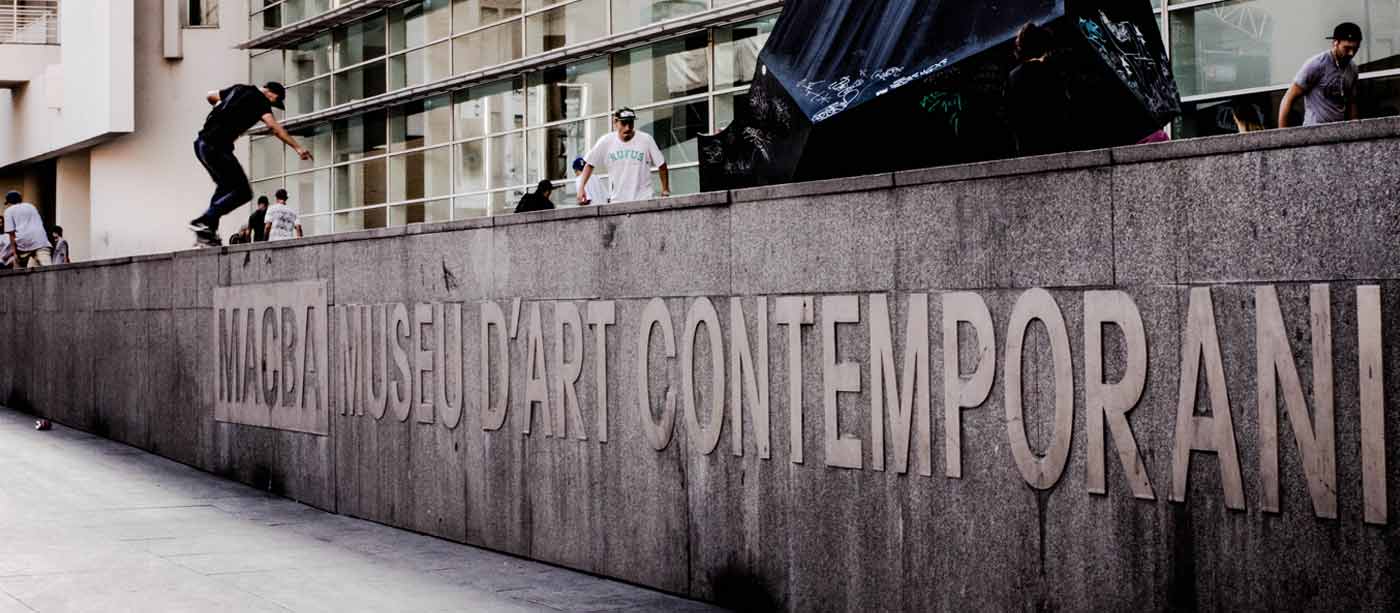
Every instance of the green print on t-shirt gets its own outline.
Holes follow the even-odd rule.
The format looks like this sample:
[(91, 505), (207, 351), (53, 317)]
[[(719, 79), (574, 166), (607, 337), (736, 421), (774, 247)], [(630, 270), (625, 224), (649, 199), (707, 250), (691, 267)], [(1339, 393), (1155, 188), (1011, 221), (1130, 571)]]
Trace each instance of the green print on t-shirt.
[(640, 162), (645, 162), (645, 156), (644, 152), (636, 150), (618, 150), (612, 152), (609, 157), (609, 161), (613, 162), (621, 160), (632, 160)]

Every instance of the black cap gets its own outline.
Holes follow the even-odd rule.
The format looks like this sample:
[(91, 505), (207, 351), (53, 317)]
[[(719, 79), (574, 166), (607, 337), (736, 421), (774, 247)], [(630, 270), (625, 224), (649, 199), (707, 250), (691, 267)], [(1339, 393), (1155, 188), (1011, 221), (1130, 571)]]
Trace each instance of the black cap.
[(285, 110), (284, 102), (286, 97), (286, 92), (285, 88), (280, 82), (270, 81), (265, 84), (264, 88), (277, 96), (277, 99), (270, 104), (278, 109)]
[(613, 116), (615, 120), (626, 122), (635, 122), (637, 115), (635, 111), (626, 107), (618, 109)]
[(260, 195), (257, 200), (257, 204), (269, 204), (269, 198), (265, 195)]
[(5, 204), (17, 204), (22, 202), (22, 195), (17, 191), (10, 191), (5, 194)]
[(284, 201), (288, 200), (288, 192), (284, 189), (278, 189), (275, 193), (275, 198), (280, 201)]
[(548, 180), (541, 180), (537, 185), (536, 193), (539, 194), (549, 193), (554, 190), (554, 186), (552, 182)]
[(1361, 42), (1363, 39), (1363, 34), (1359, 25), (1351, 22), (1343, 22), (1334, 28), (1334, 34), (1329, 38), (1333, 40), (1355, 42)]

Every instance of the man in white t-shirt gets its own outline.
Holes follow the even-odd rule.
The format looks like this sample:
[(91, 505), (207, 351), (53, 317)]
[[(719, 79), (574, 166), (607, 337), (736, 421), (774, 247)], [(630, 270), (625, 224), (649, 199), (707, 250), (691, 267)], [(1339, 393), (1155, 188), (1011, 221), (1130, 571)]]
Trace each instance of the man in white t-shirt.
[(285, 189), (278, 189), (275, 195), (276, 203), (267, 209), (265, 216), (265, 235), (269, 241), (282, 240), (303, 237), (302, 227), (299, 221), (299, 214), (287, 204), (288, 194)]
[(37, 208), (32, 204), (24, 202), (20, 192), (10, 191), (5, 195), (4, 229), (15, 249), (15, 268), (33, 268), (50, 265), (52, 251), (48, 236)]
[(635, 130), (636, 113), (629, 108), (621, 108), (613, 115), (615, 131), (603, 136), (585, 158), (586, 165), (579, 180), (578, 201), (580, 205), (589, 205), (588, 186), (594, 169), (601, 166), (607, 166), (611, 186), (610, 201), (614, 203), (649, 199), (655, 195), (650, 172), (653, 167), (659, 168), (662, 197), (670, 197), (668, 168), (664, 157), (650, 134)]

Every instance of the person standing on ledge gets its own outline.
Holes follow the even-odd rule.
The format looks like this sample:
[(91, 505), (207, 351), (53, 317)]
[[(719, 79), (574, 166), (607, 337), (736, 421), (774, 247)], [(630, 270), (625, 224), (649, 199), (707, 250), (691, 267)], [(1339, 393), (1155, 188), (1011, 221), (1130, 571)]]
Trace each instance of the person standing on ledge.
[(584, 206), (590, 203), (588, 186), (594, 169), (601, 166), (607, 166), (612, 190), (609, 201), (614, 203), (650, 199), (655, 195), (650, 171), (654, 166), (659, 169), (662, 197), (670, 197), (669, 175), (666, 161), (653, 138), (649, 134), (635, 130), (636, 112), (629, 108), (622, 108), (613, 114), (615, 131), (604, 135), (584, 158), (585, 165), (579, 180), (577, 200), (579, 205)]
[(278, 122), (272, 112), (273, 108), (284, 109), (285, 89), (279, 82), (268, 82), (263, 88), (240, 84), (206, 94), (206, 101), (213, 106), (194, 144), (195, 155), (217, 186), (205, 212), (190, 222), (189, 227), (195, 234), (199, 246), (217, 246), (221, 243), (218, 233), (219, 219), (253, 199), (253, 193), (246, 175), (234, 154), (234, 142), (246, 131), (260, 120), (269, 127), (274, 135), (293, 149), (302, 160), (311, 160), (312, 154), (300, 145)]
[(4, 229), (14, 249), (14, 267), (20, 269), (51, 265), (52, 248), (39, 213), (35, 206), (23, 201), (22, 195), (14, 190), (5, 195)]
[(53, 245), (53, 251), (52, 260), (53, 264), (67, 264), (71, 263), (69, 244), (63, 236), (63, 227), (55, 225), (50, 229), (50, 238)]
[(270, 203), (267, 195), (260, 195), (257, 199), (255, 210), (250, 216), (247, 226), (251, 231), (250, 239), (246, 242), (263, 242), (268, 240), (265, 230), (266, 214)]
[(583, 174), (587, 166), (586, 161), (580, 156), (573, 161), (572, 168), (576, 174), (575, 181), (576, 191), (581, 194), (587, 194), (588, 204), (606, 204), (608, 200), (607, 182), (604, 178), (592, 177), (585, 190), (583, 182)]
[(1008, 111), (1019, 155), (1028, 156), (1049, 154), (1074, 149), (1069, 128), (1071, 121), (1071, 106), (1065, 77), (1055, 56), (1055, 40), (1050, 30), (1032, 22), (1026, 24), (1019, 30), (1015, 40), (1015, 56), (1019, 65), (1009, 73), (1006, 89)]
[(1355, 23), (1345, 22), (1335, 28), (1330, 49), (1311, 58), (1301, 68), (1283, 99), (1279, 109), (1278, 124), (1280, 128), (1288, 127), (1288, 120), (1296, 100), (1301, 96), (1304, 100), (1304, 125), (1315, 125), (1361, 118), (1357, 102), (1358, 71), (1353, 61), (1359, 50), (1363, 37), (1361, 28)]
[(268, 241), (284, 240), (303, 237), (302, 226), (299, 221), (299, 214), (287, 204), (288, 194), (285, 189), (278, 189), (275, 194), (276, 204), (266, 210), (264, 234)]

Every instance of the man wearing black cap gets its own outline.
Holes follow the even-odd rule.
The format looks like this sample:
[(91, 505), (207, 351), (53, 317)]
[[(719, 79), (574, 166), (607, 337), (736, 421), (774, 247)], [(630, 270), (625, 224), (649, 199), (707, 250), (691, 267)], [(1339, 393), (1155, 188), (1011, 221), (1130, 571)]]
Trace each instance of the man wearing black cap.
[(586, 205), (593, 201), (588, 197), (590, 182), (596, 167), (607, 166), (611, 188), (608, 201), (616, 203), (654, 198), (654, 189), (651, 177), (651, 168), (657, 168), (661, 184), (661, 197), (670, 197), (670, 188), (667, 162), (652, 136), (635, 128), (636, 112), (624, 106), (613, 114), (614, 131), (601, 137), (584, 159), (585, 165), (579, 180), (577, 197), (579, 205)]
[(246, 175), (233, 152), (234, 142), (261, 119), (278, 138), (294, 149), (302, 160), (311, 160), (311, 153), (300, 145), (278, 122), (272, 112), (273, 108), (284, 109), (285, 89), (280, 83), (270, 82), (261, 88), (251, 85), (238, 84), (219, 91), (210, 91), (205, 99), (213, 106), (194, 144), (195, 155), (217, 185), (208, 208), (201, 216), (191, 221), (188, 227), (195, 232), (198, 243), (204, 246), (216, 246), (220, 244), (218, 229), (220, 218), (251, 200), (253, 194)]
[(1303, 125), (1314, 125), (1359, 118), (1357, 99), (1358, 71), (1353, 61), (1359, 50), (1363, 38), (1361, 28), (1355, 23), (1346, 22), (1337, 26), (1334, 31), (1331, 48), (1315, 56), (1305, 63), (1298, 73), (1280, 105), (1278, 121), (1279, 127), (1288, 127), (1288, 119), (1297, 98), (1303, 97), (1305, 108)]

